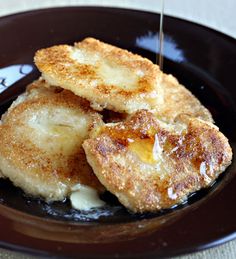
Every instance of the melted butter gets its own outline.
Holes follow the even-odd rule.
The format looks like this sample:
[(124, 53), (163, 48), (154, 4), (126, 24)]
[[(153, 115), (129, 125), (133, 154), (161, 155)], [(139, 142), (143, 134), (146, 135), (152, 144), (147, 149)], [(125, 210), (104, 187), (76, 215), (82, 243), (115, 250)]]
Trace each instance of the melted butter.
[(93, 208), (103, 207), (105, 204), (105, 202), (100, 199), (96, 190), (90, 187), (79, 184), (77, 184), (72, 188), (72, 192), (70, 196), (71, 203), (73, 208), (80, 210), (87, 211)]

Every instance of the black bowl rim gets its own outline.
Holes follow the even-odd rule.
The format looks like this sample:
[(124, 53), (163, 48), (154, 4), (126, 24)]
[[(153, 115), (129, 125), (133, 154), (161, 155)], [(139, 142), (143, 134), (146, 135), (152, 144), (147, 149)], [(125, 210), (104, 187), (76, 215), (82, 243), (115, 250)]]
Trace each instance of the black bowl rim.
[[(82, 10), (109, 11), (113, 12), (115, 11), (131, 13), (133, 12), (143, 14), (158, 15), (158, 13), (148, 11), (125, 8), (114, 7), (98, 6), (88, 6), (78, 6), (60, 7), (46, 8), (36, 9), (15, 13), (3, 16), (0, 17), (0, 24), (4, 20), (22, 16), (25, 16), (35, 14), (51, 12), (55, 12), (64, 9), (62, 10), (68, 11), (77, 9)], [(184, 254), (209, 248), (217, 246), (234, 239), (236, 239), (236, 229), (234, 232), (227, 235), (222, 235), (212, 241), (209, 241), (209, 243), (182, 249), (177, 249), (172, 253), (168, 255), (177, 255)], [(9, 248), (15, 251), (27, 252), (33, 255), (38, 255), (51, 256), (56, 254), (53, 254), (29, 248), (11, 244), (5, 243), (0, 241), (0, 245), (2, 248), (9, 249)], [(232, 43), (235, 43), (235, 39), (232, 37), (214, 29), (206, 27), (206, 26), (193, 22), (167, 15), (164, 16), (175, 20), (180, 21), (197, 26), (209, 32), (214, 33)], [(156, 256), (152, 253), (148, 253), (143, 256)], [(134, 256), (136, 258), (143, 258), (138, 255)], [(31, 216), (34, 217), (38, 216)]]

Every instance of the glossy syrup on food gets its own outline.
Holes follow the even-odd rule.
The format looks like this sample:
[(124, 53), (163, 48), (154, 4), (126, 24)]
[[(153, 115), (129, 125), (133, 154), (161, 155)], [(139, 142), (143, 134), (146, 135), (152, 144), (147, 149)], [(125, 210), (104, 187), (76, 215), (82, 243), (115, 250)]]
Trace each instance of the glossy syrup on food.
[[(79, 211), (72, 208), (69, 199), (62, 202), (47, 203), (39, 198), (31, 198), (27, 196), (18, 188), (14, 187), (10, 181), (4, 179), (0, 179), (0, 203), (5, 205), (30, 214), (42, 217), (59, 220), (82, 222), (88, 221), (109, 222), (126, 222), (144, 218), (148, 218), (160, 216), (182, 208), (198, 201), (209, 193), (213, 188), (203, 189), (190, 195), (188, 199), (183, 203), (175, 206), (169, 209), (160, 211), (156, 213), (134, 214), (128, 211), (118, 202), (117, 198), (108, 192), (104, 193), (101, 197), (107, 204), (103, 208), (87, 211)], [(221, 123), (225, 121), (225, 115), (222, 118), (222, 114), (231, 114), (231, 109), (222, 101), (228, 95), (226, 90), (223, 91), (213, 84), (215, 83), (198, 69), (183, 62), (181, 65), (178, 60), (174, 61), (170, 59), (165, 59), (165, 72), (173, 74), (202, 101), (205, 106), (210, 109), (216, 122), (220, 127), (222, 131), (227, 133), (230, 129), (227, 127), (227, 123)], [(2, 115), (5, 112), (17, 95), (23, 92), (27, 84), (38, 78), (39, 74), (34, 70), (22, 79), (21, 79), (5, 90), (0, 96), (0, 111)], [(160, 65), (159, 60), (164, 59), (163, 52), (163, 44), (161, 51), (151, 51), (136, 47), (130, 50), (150, 59)], [(147, 142), (150, 152), (148, 152), (146, 159), (153, 162), (152, 149), (152, 143)], [(212, 187), (216, 187), (224, 176), (223, 173)], [(162, 44), (168, 41), (168, 37), (159, 37)], [(157, 53), (161, 54), (157, 63)], [(202, 164), (202, 172), (205, 171)], [(136, 151), (140, 148), (135, 147)], [(141, 144), (137, 142), (137, 145)]]
[[(80, 211), (72, 208), (69, 199), (62, 202), (54, 202), (49, 204), (38, 198), (31, 198), (27, 196), (18, 188), (14, 187), (9, 180), (0, 179), (0, 203), (32, 215), (53, 219), (66, 221), (85, 222), (128, 222), (144, 218), (150, 218), (164, 215), (185, 207), (199, 200), (208, 194), (214, 188), (210, 187), (191, 194), (187, 200), (181, 204), (173, 206), (172, 208), (160, 211), (156, 213), (134, 214), (128, 211), (120, 204), (115, 196), (108, 192), (104, 193), (100, 198), (107, 203), (104, 207), (87, 211)], [(192, 86), (189, 88), (201, 101), (205, 101), (206, 106), (213, 112), (213, 117), (224, 133), (228, 128), (220, 122), (225, 120), (221, 119), (221, 114), (230, 112), (226, 106), (220, 104), (218, 88), (208, 84), (207, 78), (203, 78), (200, 74), (200, 77), (195, 70), (186, 70), (184, 66), (178, 63), (174, 63), (165, 59), (165, 70), (175, 75), (179, 75), (179, 79), (187, 86)], [(153, 152), (153, 144), (155, 141), (153, 132), (150, 133), (151, 138), (146, 138), (145, 145), (149, 146), (146, 157), (142, 157), (147, 161), (152, 162), (154, 161)], [(10, 105), (15, 96), (15, 91), (10, 91), (15, 89), (10, 87), (6, 92), (12, 99), (8, 103), (2, 102), (0, 105), (1, 113), (4, 113)], [(129, 136), (131, 140), (130, 144), (132, 148), (132, 140), (136, 139), (135, 149), (141, 154), (142, 139), (140, 143), (139, 141), (140, 137), (144, 140), (145, 136)], [(151, 53), (136, 48), (134, 51), (154, 61), (155, 59), (155, 53)], [(213, 108), (205, 99), (206, 95), (210, 95), (216, 105)], [(217, 180), (216, 183), (219, 183), (224, 175), (223, 173)], [(24, 91), (25, 83), (21, 87), (21, 92)], [(28, 77), (29, 83), (32, 81), (32, 77)], [(204, 88), (200, 87), (204, 84)], [(218, 107), (221, 107), (220, 112)], [(217, 187), (217, 184), (212, 185)]]

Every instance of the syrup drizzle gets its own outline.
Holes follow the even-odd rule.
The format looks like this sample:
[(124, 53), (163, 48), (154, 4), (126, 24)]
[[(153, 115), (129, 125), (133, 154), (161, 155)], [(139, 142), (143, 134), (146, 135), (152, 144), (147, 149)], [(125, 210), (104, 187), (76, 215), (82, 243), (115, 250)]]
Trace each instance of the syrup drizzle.
[[(159, 53), (158, 58), (155, 58), (159, 60), (156, 60), (156, 65), (157, 63), (162, 71), (163, 69), (163, 48), (164, 40), (163, 25), (164, 9), (164, 0), (161, 0), (161, 8), (160, 17), (159, 34), (159, 42), (156, 43), (159, 43)], [(157, 49), (158, 51), (158, 46)]]

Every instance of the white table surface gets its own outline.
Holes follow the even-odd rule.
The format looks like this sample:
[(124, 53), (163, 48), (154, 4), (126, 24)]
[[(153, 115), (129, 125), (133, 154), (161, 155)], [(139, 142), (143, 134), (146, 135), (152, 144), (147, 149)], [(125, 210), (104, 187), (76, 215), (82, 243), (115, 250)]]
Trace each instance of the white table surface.
[[(165, 0), (165, 14), (181, 18), (199, 23), (224, 33), (236, 39), (236, 0)], [(28, 10), (50, 7), (61, 6), (73, 6), (84, 5), (89, 6), (93, 5), (100, 6), (107, 6), (128, 8), (159, 12), (160, 8), (160, 0), (115, 0), (57, 0), (0, 0), (0, 16)], [(200, 252), (179, 257), (176, 258), (181, 259), (196, 259), (200, 258), (209, 259), (236, 259), (236, 239), (223, 245)], [(12, 259), (14, 258), (19, 259), (34, 258), (34, 257), (10, 251), (4, 249), (0, 249), (0, 259)]]

